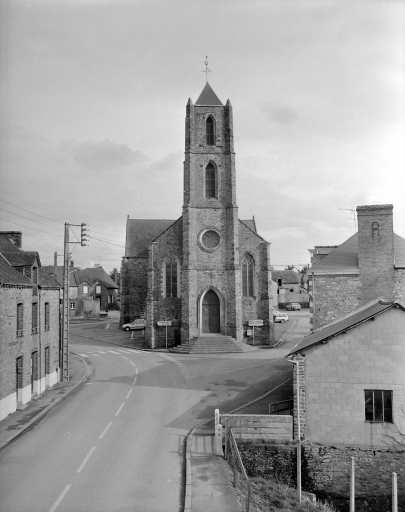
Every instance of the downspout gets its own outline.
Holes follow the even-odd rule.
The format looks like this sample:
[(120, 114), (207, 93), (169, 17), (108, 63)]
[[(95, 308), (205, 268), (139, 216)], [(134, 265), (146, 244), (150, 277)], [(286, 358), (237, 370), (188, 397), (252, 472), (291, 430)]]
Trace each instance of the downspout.
[(42, 335), (41, 322), (41, 300), (42, 296), (41, 293), (42, 289), (38, 284), (38, 299), (39, 297), (38, 304), (38, 329), (39, 351), (39, 372), (38, 370), (39, 376), (38, 374), (39, 380), (39, 393), (37, 394), (42, 394), (42, 374), (41, 370), (42, 366), (42, 343), (41, 339)]
[(298, 439), (297, 450), (297, 489), (299, 502), (301, 503), (302, 498), (301, 487), (301, 445), (300, 422), (300, 405), (299, 394), (300, 390), (299, 383), (299, 362), (290, 359), (286, 359), (294, 365), (296, 365), (296, 374), (297, 390), (296, 394), (297, 414), (297, 435)]

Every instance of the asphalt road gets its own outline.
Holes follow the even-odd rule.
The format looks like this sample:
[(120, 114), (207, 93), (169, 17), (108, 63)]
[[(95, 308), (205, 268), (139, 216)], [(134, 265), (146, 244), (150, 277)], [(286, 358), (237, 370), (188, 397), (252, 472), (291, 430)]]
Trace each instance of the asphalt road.
[(289, 322), (277, 328), (281, 336), (290, 329), (284, 344), (279, 349), (266, 349), (240, 354), (214, 355), (188, 355), (142, 352), (71, 335), (71, 350), (87, 358), (94, 370), (92, 377), (79, 391), (59, 405), (41, 422), (2, 452), (0, 456), (0, 510), (7, 512), (73, 512), (77, 511), (138, 512), (181, 511), (184, 480), (183, 454), (185, 437), (190, 429), (200, 422), (213, 417), (215, 407), (222, 412), (230, 411), (286, 382), (291, 378), (291, 365), (283, 357), (307, 328), (307, 316), (302, 312), (294, 312)]

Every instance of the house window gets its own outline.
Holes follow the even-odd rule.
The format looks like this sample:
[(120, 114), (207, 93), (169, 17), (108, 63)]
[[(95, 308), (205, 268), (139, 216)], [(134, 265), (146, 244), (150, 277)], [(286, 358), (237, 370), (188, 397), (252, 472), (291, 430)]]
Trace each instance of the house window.
[(71, 310), (75, 310), (75, 302), (71, 302), (70, 304), (70, 308)]
[(96, 294), (101, 294), (101, 285), (96, 285)]
[(216, 198), (216, 171), (214, 165), (210, 162), (207, 166), (205, 172), (205, 186), (206, 198)]
[(46, 302), (45, 305), (45, 323), (44, 328), (45, 330), (49, 330), (50, 326), (49, 324), (50, 322), (50, 317), (49, 302)]
[(17, 331), (17, 336), (23, 336), (23, 304), (21, 303), (19, 304), (17, 304), (17, 326), (16, 333)]
[(88, 294), (88, 285), (83, 285), (83, 294)]
[(282, 278), (278, 277), (280, 278), (277, 278), (277, 284), (278, 286), (282, 286)]
[(35, 301), (35, 303), (32, 303), (32, 334), (37, 333), (38, 331), (38, 305)]
[(250, 254), (246, 254), (242, 261), (242, 293), (244, 297), (253, 297), (254, 293), (253, 281), (254, 271), (254, 262), (253, 258)]
[(214, 122), (211, 116), (207, 118), (206, 123), (206, 144), (209, 145), (214, 145)]
[(392, 390), (364, 390), (365, 400), (365, 420), (373, 422), (387, 422), (392, 423)]
[(166, 274), (166, 290), (165, 297), (177, 297), (177, 278), (178, 280), (177, 271), (177, 260), (174, 255), (170, 255), (166, 260), (165, 268)]

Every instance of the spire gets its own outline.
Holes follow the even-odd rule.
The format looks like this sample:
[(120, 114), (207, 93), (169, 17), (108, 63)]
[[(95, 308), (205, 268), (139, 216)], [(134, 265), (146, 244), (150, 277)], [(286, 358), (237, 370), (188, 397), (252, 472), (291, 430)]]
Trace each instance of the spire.
[(206, 105), (213, 106), (217, 105), (221, 106), (223, 105), (211, 87), (208, 82), (207, 82), (204, 88), (196, 102), (195, 105)]

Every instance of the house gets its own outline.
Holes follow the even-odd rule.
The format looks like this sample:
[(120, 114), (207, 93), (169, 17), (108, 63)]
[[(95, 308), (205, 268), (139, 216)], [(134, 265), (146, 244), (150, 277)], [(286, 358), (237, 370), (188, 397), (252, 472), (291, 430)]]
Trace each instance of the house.
[(315, 246), (314, 249), (309, 249), (310, 255), (311, 265), (314, 265), (323, 259), (334, 249), (338, 248), (338, 244), (333, 246)]
[(307, 271), (309, 284), (311, 323), (314, 331), (352, 312), (361, 306), (379, 297), (383, 297), (405, 301), (405, 239), (393, 233), (393, 205), (369, 205), (357, 207), (358, 221), (358, 232), (341, 244), (331, 250)]
[[(85, 316), (93, 318), (99, 318), (100, 310), (119, 309), (118, 300), (118, 286), (104, 270), (101, 266), (93, 268), (80, 269), (74, 266), (74, 262), (71, 260), (69, 268), (69, 303), (70, 317), (80, 317)], [(45, 267), (46, 271), (57, 279), (61, 286), (63, 286), (63, 266), (54, 265)]]
[[(337, 444), (370, 447), (385, 447), (402, 442), (405, 434), (405, 308), (400, 302), (377, 299), (341, 319), (302, 339), (286, 357), (297, 363), (299, 370), (299, 401), (301, 437), (310, 442), (331, 446)], [(294, 426), (296, 438), (298, 421), (297, 410), (297, 374), (294, 368)]]
[(286, 303), (295, 302), (302, 304), (300, 305), (308, 307), (309, 297), (301, 282), (301, 274), (297, 273), (292, 270), (272, 270), (272, 279), (276, 286), (276, 296), (273, 300), (275, 306), (284, 306)]
[(215, 343), (219, 345), (226, 335), (240, 343), (246, 335), (251, 320), (263, 319), (263, 326), (256, 328), (255, 339), (257, 343), (269, 343), (273, 336), (271, 277), (269, 243), (258, 234), (254, 220), (243, 221), (238, 218), (238, 207), (236, 201), (236, 180), (232, 105), (229, 100), (224, 105), (207, 82), (195, 104), (189, 99), (186, 112), (183, 213), (177, 220), (128, 219), (126, 229), (126, 247), (121, 269), (121, 324), (144, 315), (147, 321), (145, 336), (147, 345), (151, 347), (163, 346), (165, 342), (164, 331), (157, 326), (158, 320), (170, 320), (172, 325), (168, 333), (169, 345), (215, 334)]
[(52, 387), (59, 379), (59, 285), (50, 275), (43, 271), (38, 253), (21, 250), (22, 232), (0, 232), (0, 401), (0, 420), (31, 400), (31, 398), (44, 392), (48, 387)]

